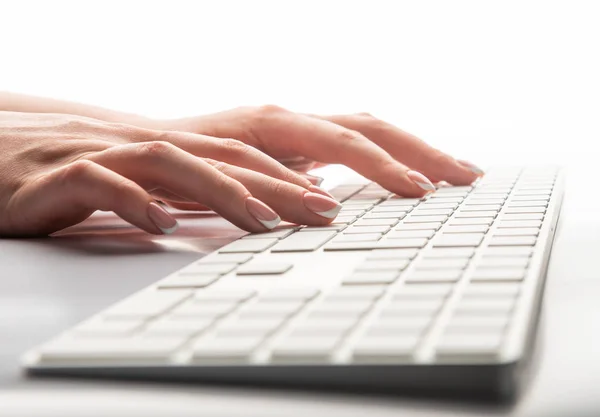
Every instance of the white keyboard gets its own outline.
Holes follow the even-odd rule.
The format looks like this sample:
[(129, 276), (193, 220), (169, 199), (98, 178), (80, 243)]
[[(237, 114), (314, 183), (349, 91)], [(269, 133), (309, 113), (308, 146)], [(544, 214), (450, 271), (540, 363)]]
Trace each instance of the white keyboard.
[(521, 369), (530, 353), (548, 260), (563, 194), (562, 178), (557, 168), (497, 168), (472, 186), (440, 188), (425, 199), (398, 198), (375, 184), (345, 184), (331, 191), (344, 205), (337, 219), (328, 227), (281, 226), (268, 233), (248, 235), (191, 264), (92, 317), (24, 356), (24, 365), (30, 373), (215, 381), (371, 390), (466, 392), (470, 395), (514, 395)]

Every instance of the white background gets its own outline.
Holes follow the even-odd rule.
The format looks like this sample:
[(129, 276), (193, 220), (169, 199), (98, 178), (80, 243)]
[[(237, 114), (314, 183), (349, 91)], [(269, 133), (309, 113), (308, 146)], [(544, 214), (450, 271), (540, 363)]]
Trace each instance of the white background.
[(295, 110), (328, 113), (366, 111), (395, 123), (456, 156), (485, 165), (512, 162), (557, 162), (570, 165), (595, 164), (600, 110), (600, 65), (599, 60), (600, 18), (595, 1), (311, 1), (14, 1), (0, 1), (0, 89), (82, 101), (157, 117), (171, 117), (211, 112), (242, 105), (273, 103)]

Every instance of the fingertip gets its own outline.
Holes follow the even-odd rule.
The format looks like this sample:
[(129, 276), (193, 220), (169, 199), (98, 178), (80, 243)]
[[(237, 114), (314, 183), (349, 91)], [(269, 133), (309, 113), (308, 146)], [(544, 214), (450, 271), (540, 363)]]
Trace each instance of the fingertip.
[(458, 163), (462, 166), (466, 168), (478, 177), (484, 175), (485, 171), (474, 164), (468, 161), (464, 160), (457, 160)]

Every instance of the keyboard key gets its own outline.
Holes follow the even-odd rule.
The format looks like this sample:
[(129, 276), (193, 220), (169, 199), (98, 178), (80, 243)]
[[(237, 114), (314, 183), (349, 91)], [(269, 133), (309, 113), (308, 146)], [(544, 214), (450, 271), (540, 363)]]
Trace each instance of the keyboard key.
[(406, 213), (407, 212), (376, 212), (374, 213), (370, 213), (366, 214), (363, 218), (369, 220), (376, 219), (374, 220), (383, 219), (394, 219), (399, 220), (405, 217)]
[(194, 362), (223, 363), (234, 363), (245, 362), (259, 346), (263, 339), (261, 336), (252, 336), (248, 336), (230, 337), (229, 336), (215, 337), (208, 339), (200, 339), (194, 346), (192, 360)]
[(508, 221), (529, 220), (541, 220), (544, 218), (544, 214), (540, 213), (530, 213), (526, 214), (503, 214), (502, 219), (504, 221)]
[(476, 316), (488, 314), (497, 315), (508, 316), (515, 303), (515, 299), (512, 297), (496, 298), (477, 298), (471, 297), (465, 298), (463, 297), (456, 306), (454, 311), (454, 315), (459, 316), (465, 315), (470, 316)]
[(542, 220), (532, 220), (528, 221), (524, 220), (516, 221), (509, 221), (501, 219), (497, 224), (497, 228), (501, 229), (502, 228), (541, 228)]
[(192, 289), (208, 287), (220, 278), (220, 274), (203, 275), (205, 274), (188, 274), (181, 272), (178, 275), (170, 277), (159, 282), (158, 285), (159, 289)]
[(389, 284), (395, 281), (398, 277), (400, 271), (392, 270), (380, 270), (378, 271), (358, 271), (345, 278), (342, 282), (343, 285), (366, 285)]
[(220, 275), (224, 275), (232, 271), (239, 266), (237, 263), (221, 263), (211, 264), (195, 263), (181, 270), (177, 275), (193, 275), (197, 274), (202, 275), (211, 275), (215, 274)]
[(225, 316), (234, 310), (238, 306), (238, 302), (234, 301), (208, 302), (202, 302), (198, 300), (193, 300), (175, 308), (171, 313), (171, 317), (191, 317), (195, 318), (197, 317), (212, 318), (214, 319)]
[(463, 248), (433, 248), (425, 252), (424, 253), (423, 258), (469, 258), (473, 256), (475, 249), (468, 247)]
[(444, 234), (453, 233), (486, 233), (490, 227), (486, 225), (472, 225), (460, 226), (448, 225), (443, 232)]
[(385, 292), (387, 288), (386, 286), (371, 286), (365, 287), (347, 286), (343, 286), (334, 289), (325, 295), (324, 302), (332, 301), (337, 302), (360, 300), (374, 300), (380, 298)]
[(454, 334), (446, 335), (440, 340), (435, 349), (436, 357), (441, 361), (493, 361), (498, 358), (501, 346), (502, 338), (501, 333), (495, 333), (489, 334), (481, 333), (476, 335), (470, 334)]
[(297, 228), (293, 227), (289, 227), (291, 228), (270, 231), (270, 232), (259, 233), (255, 233), (244, 236), (242, 239), (259, 239), (274, 238), (281, 239), (286, 237), (293, 233)]
[(473, 274), (471, 278), (472, 281), (520, 281), (524, 279), (526, 272), (525, 268), (512, 268), (477, 268)]
[(406, 198), (398, 196), (393, 196), (388, 200), (383, 202), (379, 205), (411, 205), (413, 206), (418, 204), (423, 200), (416, 198)]
[(434, 270), (414, 271), (407, 276), (406, 281), (408, 283), (438, 282), (455, 282), (459, 280), (462, 275), (463, 270), (457, 269), (449, 269), (445, 270)]
[(354, 223), (354, 226), (391, 226), (397, 223), (399, 219), (395, 218), (377, 219), (371, 219), (361, 218)]
[(450, 219), (449, 224), (451, 226), (474, 225), (485, 225), (489, 226), (493, 222), (494, 218), (483, 217), (479, 218), (454, 218)]
[(526, 268), (529, 263), (529, 257), (502, 257), (500, 256), (496, 257), (484, 256), (478, 263), (478, 267), (483, 268), (513, 267), (520, 268)]
[(401, 335), (374, 337), (369, 335), (360, 339), (355, 345), (352, 350), (352, 357), (354, 362), (361, 363), (376, 363), (381, 361), (385, 362), (410, 361), (415, 351), (419, 340), (418, 336), (412, 335)]
[(407, 267), (410, 262), (408, 259), (398, 259), (394, 260), (369, 260), (359, 265), (355, 270), (359, 272), (368, 271), (383, 271), (387, 270), (402, 271)]
[(342, 243), (347, 242), (362, 242), (360, 241), (369, 242), (378, 241), (382, 237), (382, 233), (362, 233), (360, 234), (356, 234), (338, 235), (332, 242), (338, 242)]
[(394, 316), (387, 316), (383, 318), (376, 319), (365, 328), (365, 336), (374, 337), (404, 335), (418, 335), (425, 331), (432, 321), (432, 316), (412, 316), (408, 317)]
[(451, 209), (438, 208), (434, 209), (430, 208), (425, 208), (421, 209), (420, 207), (411, 212), (411, 216), (449, 216), (454, 211)]
[(519, 207), (515, 208), (511, 207), (508, 207), (505, 211), (504, 213), (509, 214), (521, 214), (536, 213), (540, 213), (542, 214), (546, 212), (546, 207)]
[(530, 257), (533, 252), (533, 247), (487, 247), (483, 252), (484, 259), (487, 257)]
[(382, 250), (377, 250), (371, 251), (367, 257), (367, 260), (388, 259), (413, 259), (418, 253), (417, 249), (384, 249)]
[(323, 318), (308, 320), (304, 320), (296, 323), (293, 328), (294, 335), (302, 337), (309, 337), (334, 335), (340, 337), (342, 336), (352, 329), (358, 322), (357, 316), (349, 317)]
[(521, 284), (514, 282), (492, 283), (481, 283), (473, 282), (464, 288), (463, 295), (464, 298), (475, 297), (481, 298), (490, 297), (515, 297), (520, 293)]
[(237, 275), (281, 275), (293, 268), (293, 263), (285, 263), (281, 262), (277, 263), (273, 262), (272, 263), (262, 262), (250, 262), (240, 267), (236, 272)]
[(421, 299), (425, 299), (429, 298), (436, 299), (444, 298), (449, 295), (453, 288), (453, 284), (434, 284), (430, 283), (422, 284), (408, 284), (392, 289), (392, 300)]
[(457, 212), (456, 213), (454, 217), (457, 218), (490, 218), (492, 219), (496, 217), (497, 213), (496, 211), (463, 211), (461, 210)]
[(167, 290), (169, 291), (148, 291), (137, 294), (130, 298), (126, 299), (115, 306), (109, 309), (102, 315), (112, 318), (148, 318), (159, 315), (169, 310), (192, 296), (192, 291)]
[(315, 297), (320, 293), (319, 289), (310, 287), (302, 287), (290, 288), (280, 287), (267, 290), (258, 295), (259, 302), (300, 300), (307, 301)]
[(466, 206), (461, 207), (461, 212), (468, 212), (481, 211), (493, 213), (496, 213), (501, 209), (502, 205), (500, 204), (497, 204), (493, 205), (468, 205), (470, 206), (464, 205)]
[(441, 258), (439, 259), (423, 259), (416, 264), (415, 269), (418, 270), (443, 269), (465, 269), (469, 261), (469, 258), (465, 258), (447, 259)]
[(408, 207), (402, 206), (401, 206), (379, 205), (375, 207), (374, 207), (371, 213), (404, 213), (409, 212), (412, 206)]
[(219, 248), (219, 253), (242, 253), (246, 252), (251, 253), (259, 253), (264, 251), (279, 242), (279, 239), (272, 238), (270, 239), (241, 239), (233, 242), (220, 249)]
[(412, 215), (404, 219), (404, 224), (419, 223), (442, 223), (446, 221), (447, 217), (448, 216), (412, 216)]
[(253, 255), (248, 253), (228, 253), (224, 254), (216, 253), (208, 255), (196, 263), (196, 265), (205, 264), (219, 264), (223, 263), (227, 264), (234, 263), (238, 264), (242, 264), (252, 259)]
[(227, 322), (222, 324), (215, 329), (215, 335), (218, 337), (238, 337), (251, 336), (259, 338), (263, 338), (274, 332), (284, 324), (286, 320), (286, 316), (278, 316), (276, 317), (242, 318)]
[(374, 242), (346, 242), (340, 243), (332, 242), (323, 249), (326, 251), (365, 250), (379, 249), (410, 248), (421, 248), (427, 244), (427, 239), (423, 238), (415, 238), (413, 239), (387, 239)]
[(373, 306), (373, 299), (356, 299), (351, 301), (346, 300), (342, 301), (323, 301), (309, 312), (306, 318), (312, 320), (316, 320), (320, 318), (348, 318), (352, 317), (357, 318), (365, 314)]
[(409, 224), (403, 223), (397, 225), (394, 229), (395, 231), (414, 230), (432, 230), (437, 231), (441, 226), (443, 222), (434, 222), (430, 223), (413, 223)]
[(145, 322), (143, 319), (117, 320), (105, 320), (98, 318), (89, 320), (77, 326), (73, 331), (76, 335), (83, 336), (94, 336), (111, 337), (109, 336), (121, 337), (129, 335), (140, 328)]
[(271, 357), (274, 362), (283, 362), (290, 361), (297, 362), (306, 361), (310, 362), (317, 361), (325, 361), (332, 355), (340, 341), (339, 335), (320, 335), (316, 337), (308, 337), (305, 335), (292, 336), (294, 335), (280, 339), (273, 348), (271, 353)]
[(443, 304), (443, 298), (428, 298), (430, 299), (400, 300), (394, 300), (383, 307), (379, 313), (378, 317), (383, 318), (403, 317), (414, 316), (426, 316), (430, 317), (436, 314), (441, 308)]
[(169, 318), (163, 318), (149, 324), (144, 331), (144, 335), (155, 337), (168, 337), (179, 336), (183, 338), (188, 338), (199, 333), (204, 331), (214, 323), (214, 319), (210, 318), (196, 318), (192, 320), (185, 320)]
[(514, 207), (516, 202), (524, 202), (528, 205), (532, 205), (530, 203), (535, 201), (544, 203), (547, 205), (548, 200), (549, 202), (550, 197), (546, 195), (534, 196), (513, 196), (515, 195), (511, 196), (511, 206), (513, 206)]
[(479, 246), (485, 234), (479, 233), (475, 233), (469, 234), (465, 233), (463, 234), (443, 234), (435, 239), (433, 241), (433, 247), (475, 247)]
[(494, 232), (494, 236), (538, 236), (539, 232), (539, 228), (504, 228), (502, 229), (498, 229)]
[(464, 207), (467, 208), (472, 208), (478, 206), (487, 206), (492, 205), (498, 207), (498, 206), (502, 206), (504, 203), (504, 199), (499, 199), (493, 198), (495, 199), (474, 199), (476, 200), (469, 199), (464, 203)]
[(448, 209), (453, 210), (457, 208), (461, 199), (457, 199), (459, 202), (444, 202), (445, 200), (436, 199), (434, 200), (429, 200), (421, 204), (419, 207), (420, 210), (429, 210)]
[(195, 292), (194, 297), (194, 301), (203, 302), (236, 302), (238, 303), (247, 300), (255, 295), (256, 291), (252, 289), (244, 289), (240, 288), (230, 289), (219, 289), (209, 288), (201, 290)]
[(459, 315), (457, 316), (453, 316), (447, 324), (443, 331), (444, 335), (459, 334), (476, 334), (493, 332), (492, 333), (502, 334), (509, 322), (509, 316), (469, 316)]
[(401, 231), (396, 230), (389, 233), (385, 236), (390, 239), (403, 238), (401, 239), (410, 238), (425, 238), (429, 239), (435, 234), (435, 230), (399, 230)]
[(304, 307), (305, 301), (303, 300), (287, 300), (283, 301), (275, 301), (263, 302), (259, 301), (253, 304), (247, 305), (237, 312), (238, 317), (243, 318), (270, 318), (277, 317), (281, 318), (288, 317), (297, 313), (300, 309)]
[(361, 226), (359, 227), (355, 226), (351, 226), (344, 230), (342, 234), (343, 235), (358, 234), (385, 233), (390, 230), (390, 226)]
[(316, 231), (314, 232), (298, 233), (294, 234), (283, 240), (273, 247), (271, 251), (274, 252), (300, 252), (313, 251), (319, 248), (337, 234), (333, 231), (326, 231), (320, 232)]
[(489, 243), (489, 246), (532, 246), (536, 244), (537, 238), (536, 236), (493, 236)]

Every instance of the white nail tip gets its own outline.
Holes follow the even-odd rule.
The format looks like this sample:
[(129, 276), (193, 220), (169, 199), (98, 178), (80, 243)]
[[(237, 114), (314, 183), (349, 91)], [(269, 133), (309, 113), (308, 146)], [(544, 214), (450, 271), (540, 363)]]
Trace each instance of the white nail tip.
[(482, 170), (476, 167), (471, 166), (467, 166), (468, 169), (474, 173), (478, 175), (483, 175), (485, 172)]
[(417, 181), (414, 181), (418, 186), (425, 190), (430, 191), (435, 191), (435, 186), (434, 186), (431, 184), (421, 182)]
[(263, 220), (257, 219), (260, 223), (264, 225), (266, 228), (270, 230), (276, 227), (281, 221), (280, 217), (277, 217), (276, 219), (268, 221), (269, 220)]
[(169, 228), (160, 228), (160, 229), (165, 235), (169, 235), (173, 233), (178, 229), (179, 225), (176, 223), (175, 225)]
[(323, 217), (331, 219), (336, 217), (340, 211), (342, 207), (343, 206), (339, 205), (338, 206), (332, 209), (326, 211), (320, 212), (314, 212), (317, 214)]

